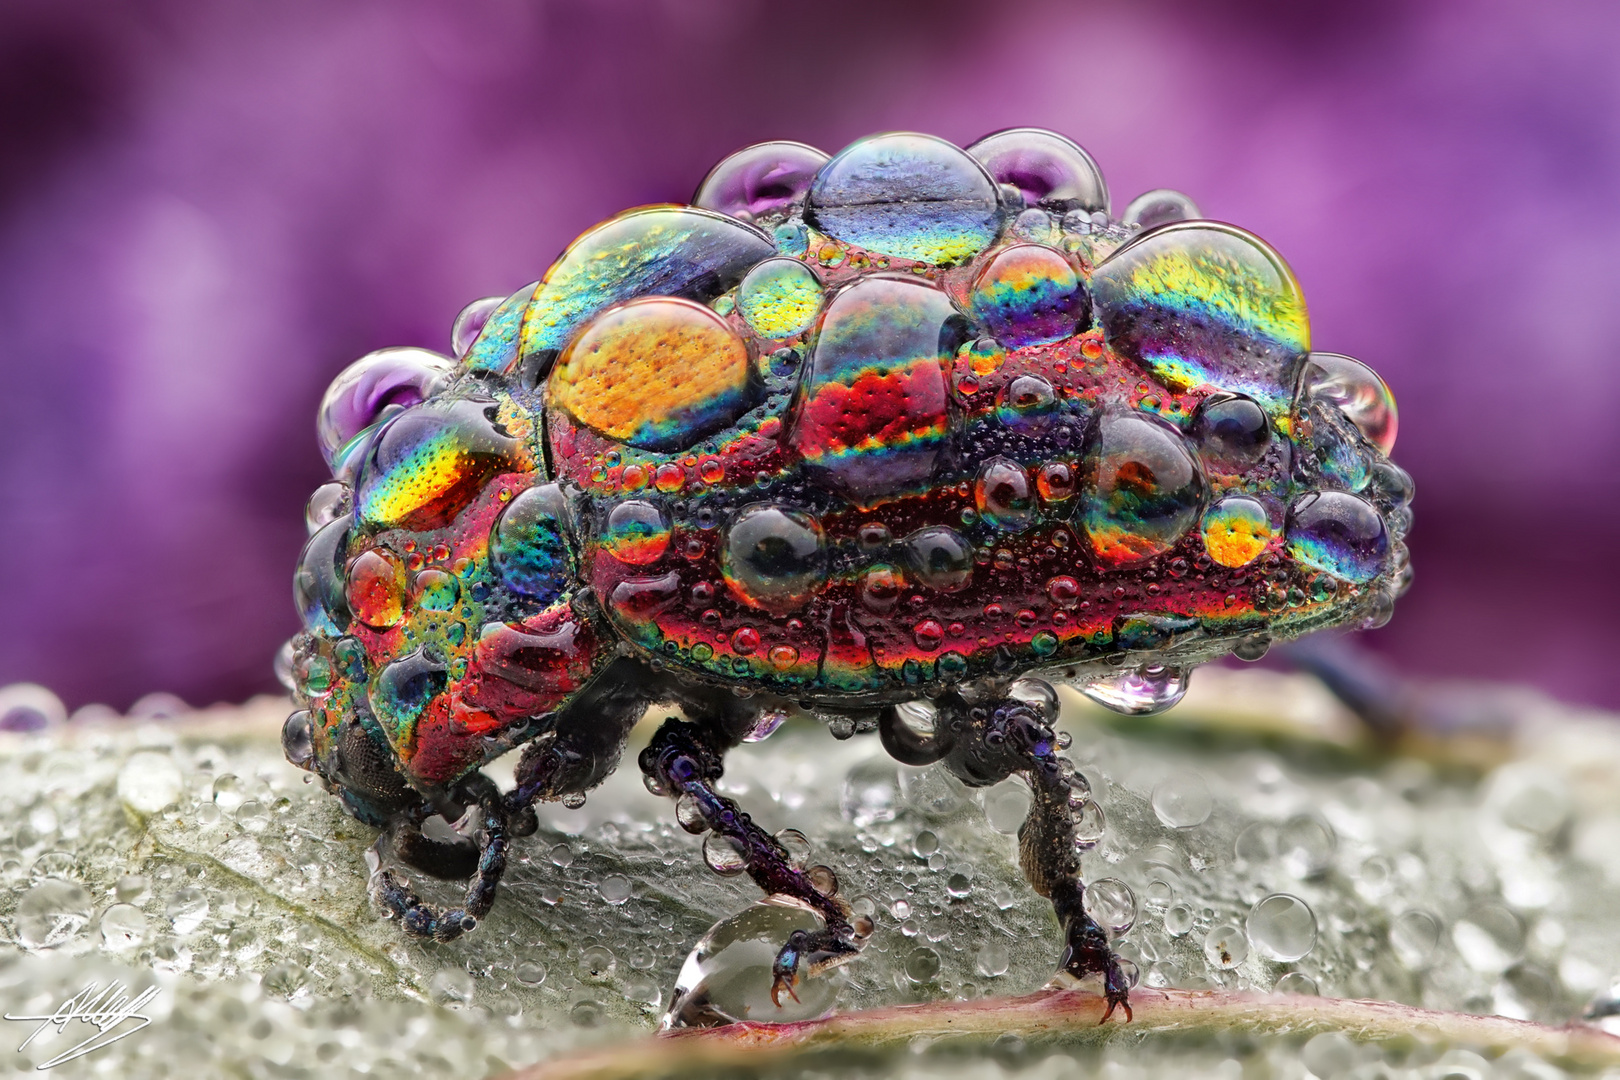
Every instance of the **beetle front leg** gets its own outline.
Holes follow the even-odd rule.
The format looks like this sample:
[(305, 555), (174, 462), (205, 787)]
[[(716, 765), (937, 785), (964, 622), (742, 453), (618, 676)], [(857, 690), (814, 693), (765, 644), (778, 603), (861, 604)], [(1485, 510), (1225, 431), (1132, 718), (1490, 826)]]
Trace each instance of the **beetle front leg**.
[[(1056, 694), (1036, 679), (1020, 680), (1040, 693), (970, 705), (959, 697), (942, 698), (936, 733), (925, 737), (912, 730), (895, 706), (884, 710), (879, 722), (884, 744), (898, 759), (917, 765), (937, 759), (970, 786), (989, 786), (1017, 773), (1027, 781), (1032, 795), (1031, 808), (1019, 831), (1020, 864), (1032, 888), (1052, 902), (1066, 939), (1059, 969), (1076, 978), (1101, 975), (1107, 1007), (1102, 1022), (1121, 1008), (1129, 1021), (1128, 983), (1104, 931), (1084, 910), (1079, 853), (1074, 836), (1075, 813), (1088, 796), (1072, 782), (1073, 767), (1058, 755), (1057, 739), (1051, 725), (1056, 713)], [(1044, 699), (1049, 705), (1020, 699), (1031, 696)]]
[(738, 741), (718, 724), (669, 719), (661, 726), (639, 759), (650, 786), (676, 798), (682, 826), (693, 832), (711, 831), (729, 843), (756, 884), (768, 895), (785, 895), (819, 912), (824, 926), (815, 932), (795, 931), (779, 950), (773, 965), (772, 1001), (780, 1008), (784, 993), (798, 1000), (794, 988), (802, 970), (814, 974), (852, 958), (859, 950), (857, 927), (851, 923), (849, 907), (837, 893), (836, 876), (824, 865), (800, 870), (778, 839), (758, 826), (734, 801), (717, 793), (714, 785), (723, 772), (722, 754)]
[(425, 806), (396, 819), (366, 854), (371, 868), (370, 894), (410, 936), (448, 942), (471, 930), (491, 910), (504, 869), (511, 832), (507, 810), (494, 783), (478, 773), (462, 783), (458, 793), (475, 809), (479, 836), (477, 861), (461, 907), (444, 909), (423, 900), (391, 871), (382, 866), (382, 848), (390, 834), (407, 839), (398, 848), (400, 854), (435, 876), (449, 876), (463, 863), (459, 845), (438, 844), (420, 837), (420, 823), (433, 812)]

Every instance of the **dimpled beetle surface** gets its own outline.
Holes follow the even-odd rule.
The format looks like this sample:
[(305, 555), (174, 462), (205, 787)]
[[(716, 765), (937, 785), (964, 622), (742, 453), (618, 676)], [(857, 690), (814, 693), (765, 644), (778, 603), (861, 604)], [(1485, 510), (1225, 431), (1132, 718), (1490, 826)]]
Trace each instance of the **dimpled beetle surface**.
[[(492, 908), (511, 837), (534, 832), (536, 799), (576, 804), (617, 765), (631, 728), (650, 706), (678, 707), (639, 757), (648, 790), (667, 796), (717, 872), (742, 873), (815, 915), (780, 944), (771, 996), (780, 1003), (802, 976), (853, 957), (873, 927), (849, 908), (830, 867), (808, 867), (716, 789), (725, 750), (807, 710), (842, 738), (876, 729), (891, 756), (912, 766), (937, 762), (974, 787), (1021, 775), (1034, 796), (1018, 842), (1027, 881), (1053, 904), (1066, 939), (1060, 973), (1100, 977), (1110, 1012), (1129, 1014), (1127, 979), (1083, 903), (1079, 855), (1096, 841), (1097, 810), (1055, 731), (1058, 680), (1123, 713), (1151, 713), (1178, 700), (1192, 665), (1329, 626), (1381, 624), (1407, 579), (1410, 478), (1386, 459), (1397, 429), (1393, 399), (1377, 374), (1348, 356), (1312, 352), (1302, 291), (1281, 257), (1253, 234), (1198, 217), (1185, 195), (1151, 191), (1113, 219), (1103, 178), (1084, 150), (1052, 132), (1018, 128), (962, 148), (912, 132), (866, 137), (833, 157), (789, 141), (752, 146), (717, 165), (689, 205), (636, 208), (584, 232), (533, 287), (468, 306), (452, 330), (454, 358), (416, 349), (380, 350), (341, 372), (322, 403), (317, 430), (335, 479), (313, 495), (294, 591), (305, 627), (282, 656), (300, 705), (283, 731), (288, 759), (317, 773), (356, 818), (383, 831), (373, 852), (372, 897), (411, 936), (453, 940)], [(389, 863), (469, 883), (463, 905), (447, 911), (420, 899)], [(514, 790), (502, 792), (478, 768), (522, 745)], [(420, 827), (434, 815), (458, 822), (466, 840), (428, 838)]]

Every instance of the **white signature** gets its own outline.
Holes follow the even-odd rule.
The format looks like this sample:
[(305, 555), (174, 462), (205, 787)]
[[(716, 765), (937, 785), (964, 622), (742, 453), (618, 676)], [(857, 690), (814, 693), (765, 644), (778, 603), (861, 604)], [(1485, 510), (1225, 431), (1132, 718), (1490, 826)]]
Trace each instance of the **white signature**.
[(152, 985), (131, 999), (124, 984), (117, 981), (100, 990), (95, 982), (91, 982), (64, 1002), (51, 1015), (13, 1015), (8, 1012), (4, 1018), (9, 1021), (40, 1021), (39, 1025), (18, 1047), (19, 1053), (48, 1028), (54, 1028), (60, 1036), (70, 1022), (79, 1021), (97, 1028), (97, 1032), (60, 1054), (37, 1066), (36, 1070), (45, 1070), (100, 1049), (145, 1028), (152, 1019), (138, 1011), (161, 994), (161, 988)]

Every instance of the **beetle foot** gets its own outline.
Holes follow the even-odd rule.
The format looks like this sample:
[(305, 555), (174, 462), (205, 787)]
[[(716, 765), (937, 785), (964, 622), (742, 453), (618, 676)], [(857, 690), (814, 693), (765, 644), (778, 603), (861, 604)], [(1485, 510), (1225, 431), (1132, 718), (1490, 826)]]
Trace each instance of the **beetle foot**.
[(1117, 1009), (1122, 1009), (1127, 1023), (1133, 1016), (1128, 996), (1129, 984), (1117, 956), (1110, 948), (1106, 932), (1088, 917), (1070, 920), (1067, 929), (1067, 943), (1060, 965), (1060, 972), (1078, 981), (1092, 975), (1101, 975), (1106, 1008), (1098, 1024), (1105, 1023)]
[(508, 835), (507, 817), (498, 794), (480, 793), (476, 806), (481, 833), (477, 861), (461, 907), (441, 908), (422, 899), (390, 870), (382, 866), (385, 832), (368, 852), (367, 858), (372, 867), (370, 894), (374, 902), (399, 921), (406, 935), (448, 942), (475, 928), (479, 920), (491, 910), (505, 866)]
[(799, 999), (794, 989), (798, 981), (801, 967), (811, 974), (817, 974), (857, 956), (861, 946), (850, 939), (849, 931), (839, 932), (830, 928), (814, 932), (800, 930), (793, 933), (779, 951), (773, 964), (772, 1001), (778, 1008), (782, 1008), (782, 995), (787, 993), (796, 1003)]

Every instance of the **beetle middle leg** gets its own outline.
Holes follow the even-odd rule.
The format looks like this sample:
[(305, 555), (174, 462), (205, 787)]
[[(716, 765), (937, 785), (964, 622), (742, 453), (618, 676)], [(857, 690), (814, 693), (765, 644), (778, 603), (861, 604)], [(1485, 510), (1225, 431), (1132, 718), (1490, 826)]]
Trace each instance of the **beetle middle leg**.
[(1079, 852), (1074, 839), (1074, 814), (1086, 801), (1082, 790), (1077, 790), (1072, 765), (1059, 756), (1057, 738), (1051, 724), (1056, 719), (1057, 697), (1048, 685), (1036, 679), (1019, 680), (1028, 693), (1014, 693), (973, 703), (951, 694), (938, 700), (939, 718), (932, 733), (920, 733), (905, 720), (900, 707), (890, 706), (881, 713), (879, 728), (884, 747), (900, 762), (916, 766), (940, 762), (971, 787), (988, 786), (1016, 774), (1026, 779), (1032, 795), (1031, 808), (1018, 833), (1021, 868), (1034, 890), (1051, 901), (1066, 938), (1060, 969), (1074, 978), (1101, 975), (1107, 1004), (1103, 1022), (1118, 1008), (1131, 1018), (1126, 979), (1103, 928), (1084, 911)]
[(798, 1000), (794, 988), (801, 970), (816, 973), (856, 956), (868, 926), (856, 927), (846, 902), (838, 895), (836, 876), (825, 865), (799, 869), (778, 839), (757, 825), (734, 801), (718, 793), (714, 785), (723, 773), (723, 753), (737, 744), (748, 723), (735, 715), (728, 720), (723, 707), (697, 720), (666, 719), (640, 757), (640, 766), (651, 787), (676, 798), (682, 826), (693, 832), (712, 831), (734, 848), (751, 878), (768, 895), (787, 896), (817, 911), (824, 924), (818, 931), (794, 931), (780, 949), (773, 964), (772, 1000), (779, 1008), (784, 993)]

